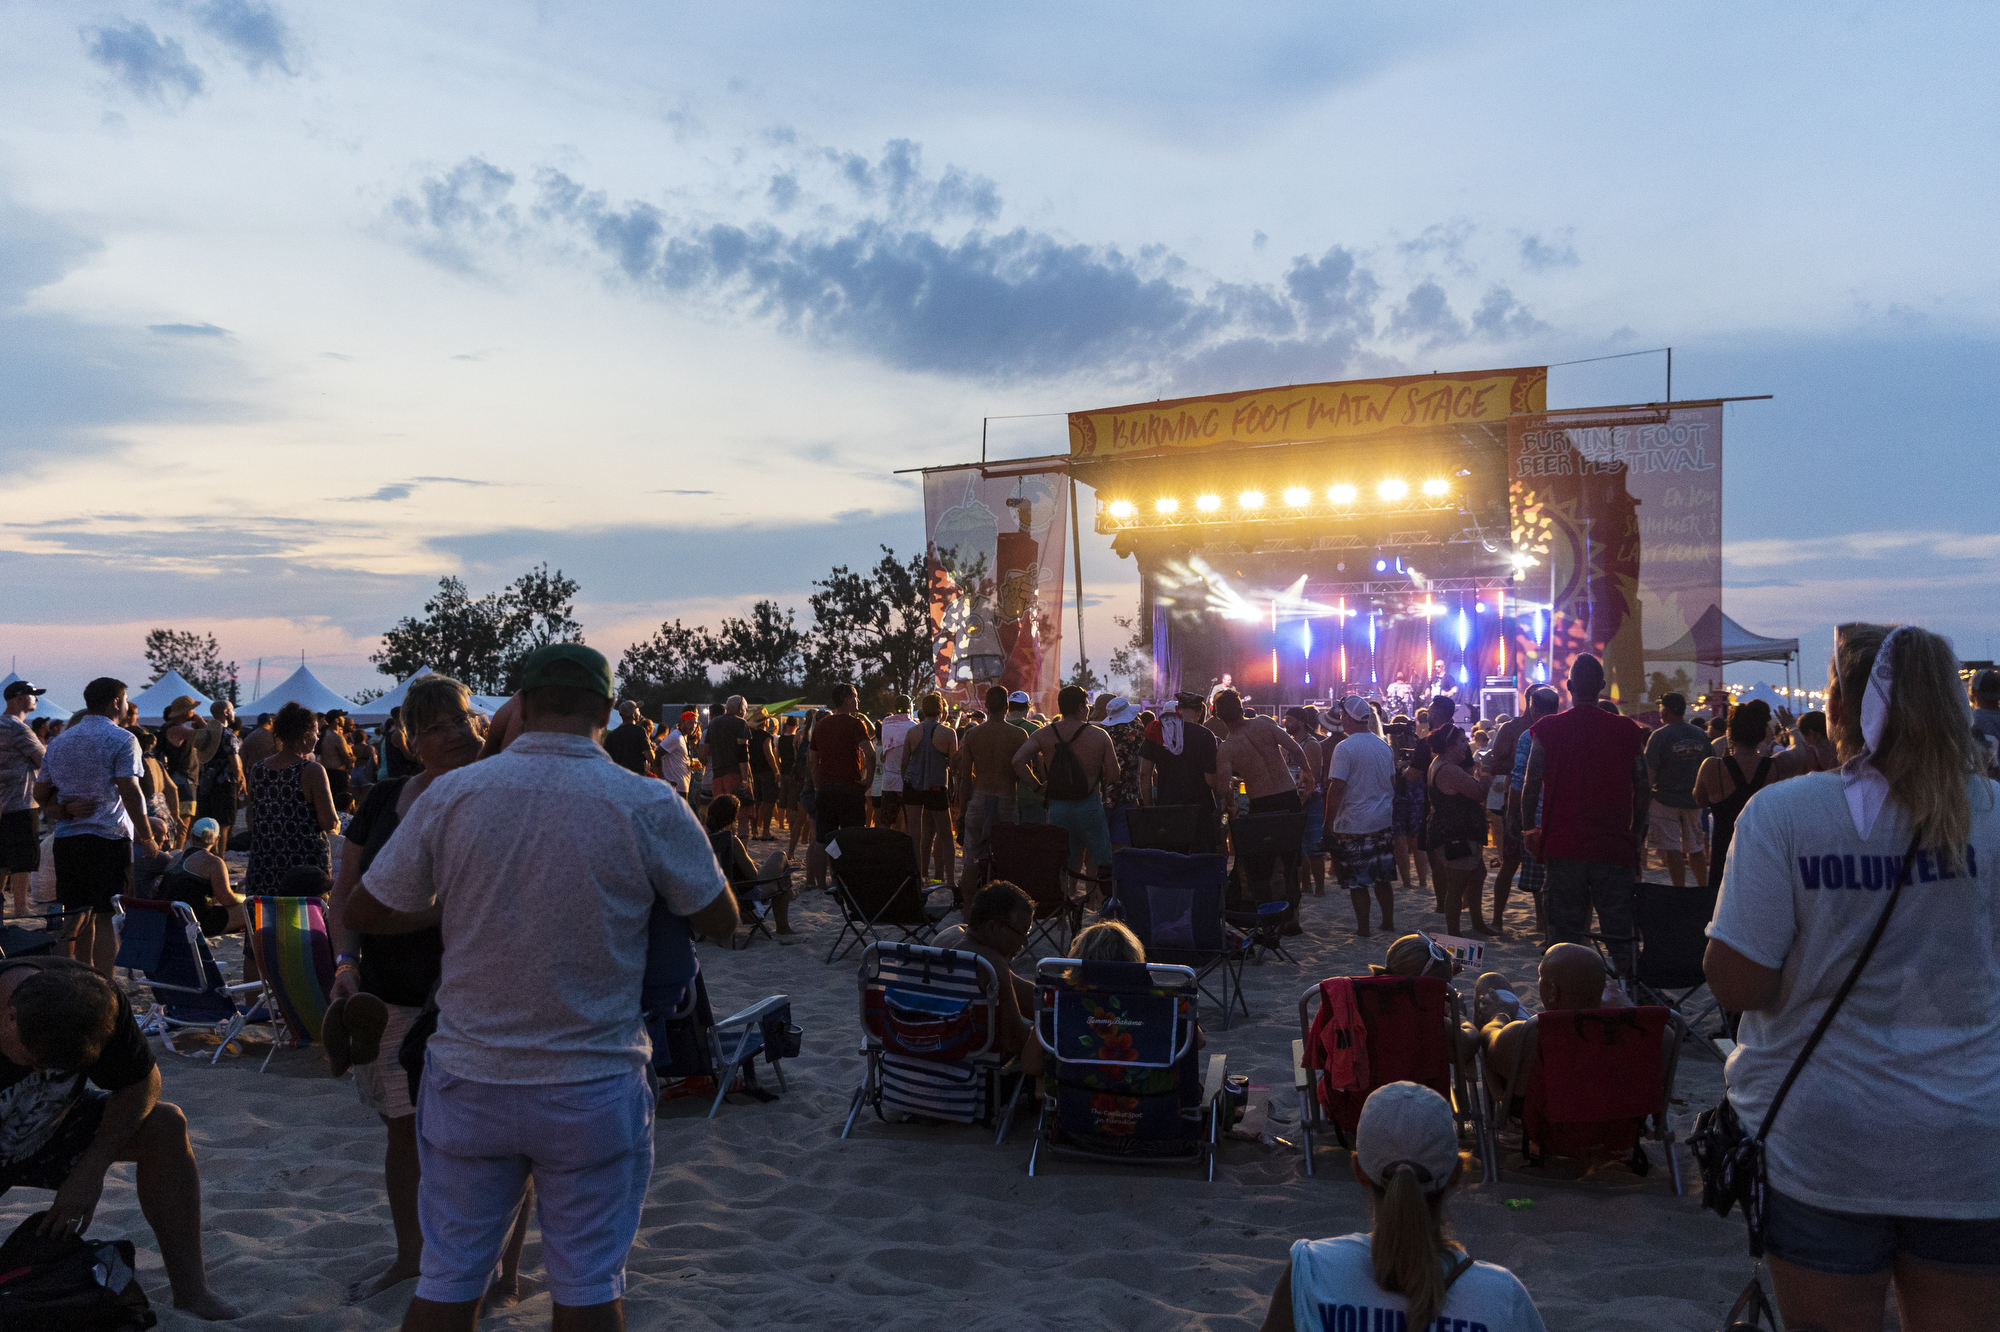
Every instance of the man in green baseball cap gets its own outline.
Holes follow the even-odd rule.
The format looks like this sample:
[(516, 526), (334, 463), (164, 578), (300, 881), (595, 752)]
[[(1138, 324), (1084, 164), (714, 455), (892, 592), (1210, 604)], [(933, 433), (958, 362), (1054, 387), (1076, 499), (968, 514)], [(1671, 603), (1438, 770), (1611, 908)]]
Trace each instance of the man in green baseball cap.
[(580, 643), (557, 643), (534, 650), (522, 660), (520, 690), (525, 692), (543, 688), (559, 688), (585, 691), (605, 702), (607, 719), (609, 705), (614, 696), (613, 674), (608, 660), (600, 653)]

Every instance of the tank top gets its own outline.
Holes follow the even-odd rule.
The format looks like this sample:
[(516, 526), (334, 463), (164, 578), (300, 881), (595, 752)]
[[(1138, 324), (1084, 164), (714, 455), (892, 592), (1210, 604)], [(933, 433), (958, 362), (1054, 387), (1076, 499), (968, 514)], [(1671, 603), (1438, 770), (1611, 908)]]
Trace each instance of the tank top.
[(921, 722), (914, 752), (907, 755), (904, 765), (904, 785), (906, 790), (934, 790), (947, 786), (948, 757), (935, 748), (934, 739), (940, 721), (934, 719)]
[(187, 870), (185, 864), (189, 851), (183, 851), (175, 858), (170, 867), (160, 878), (157, 890), (161, 900), (185, 902), (192, 907), (198, 908), (210, 905), (213, 900), (212, 886), (207, 878)]
[(194, 782), (198, 774), (199, 762), (191, 742), (171, 743), (168, 739), (169, 728), (163, 727), (159, 734), (158, 748), (160, 761), (164, 770), (177, 786)]
[(253, 838), (244, 883), (245, 896), (273, 896), (282, 894), (286, 872), (295, 867), (314, 866), (331, 876), (330, 842), (326, 833), (320, 830), (312, 803), (303, 790), (300, 778), (308, 759), (301, 758), (285, 767), (274, 771), (262, 763), (253, 766), (249, 775)]
[(1426, 849), (1441, 849), (1448, 841), (1465, 840), (1475, 847), (1484, 846), (1487, 840), (1487, 824), (1483, 803), (1476, 799), (1445, 790), (1437, 785), (1435, 770), (1426, 777), (1428, 801)]
[(1747, 783), (1733, 753), (1723, 757), (1723, 762), (1735, 786), (1733, 793), (1711, 807), (1713, 821), (1708, 872), (1708, 887), (1720, 889), (1722, 881), (1722, 873), (1737, 818), (1749, 800), (1764, 784), (1772, 764), (1770, 756), (1763, 757), (1753, 776)]

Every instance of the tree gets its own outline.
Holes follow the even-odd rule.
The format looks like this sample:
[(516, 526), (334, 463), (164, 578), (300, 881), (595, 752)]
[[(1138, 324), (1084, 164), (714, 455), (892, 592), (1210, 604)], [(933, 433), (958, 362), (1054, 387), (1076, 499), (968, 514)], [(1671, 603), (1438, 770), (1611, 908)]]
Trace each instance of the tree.
[(1114, 624), (1129, 634), (1127, 641), (1113, 650), (1109, 667), (1111, 675), (1126, 678), (1130, 690), (1150, 695), (1154, 685), (1155, 669), (1151, 651), (1153, 645), (1151, 637), (1141, 628), (1136, 626), (1137, 616), (1113, 616)]
[(573, 618), (573, 599), (580, 585), (543, 564), (518, 578), (504, 590), (473, 599), (462, 580), (449, 576), (440, 580), (437, 593), (424, 604), (422, 617), (407, 617), (385, 633), (383, 649), (369, 658), (383, 672), (402, 679), (425, 666), (463, 681), (476, 693), (491, 695), (511, 693), (518, 687), (520, 661), (532, 650), (556, 642), (582, 642), (581, 625)]
[(1086, 663), (1081, 663), (1081, 669), (1072, 671), (1068, 677), (1061, 680), (1063, 686), (1077, 685), (1092, 693), (1105, 689), (1105, 683)]
[(1667, 693), (1679, 693), (1685, 698), (1693, 692), (1693, 685), (1685, 668), (1677, 667), (1673, 675), (1669, 676), (1657, 671), (1650, 673), (1648, 687), (1649, 700), (1656, 704)]
[(812, 582), (817, 591), (808, 598), (816, 624), (805, 646), (805, 682), (810, 691), (820, 695), (839, 683), (856, 683), (866, 705), (879, 705), (883, 694), (919, 693), (933, 682), (932, 639), (925, 558), (921, 553), (904, 562), (886, 545), (875, 568), (857, 573), (844, 566), (835, 567), (826, 579)]
[(712, 694), (707, 668), (717, 659), (714, 638), (704, 627), (685, 627), (679, 619), (663, 623), (650, 639), (628, 646), (617, 667), (620, 696), (639, 702), (649, 713), (666, 703), (706, 701)]
[(774, 699), (796, 694), (805, 668), (802, 648), (806, 635), (795, 627), (795, 610), (780, 610), (774, 601), (760, 600), (754, 604), (750, 620), (727, 616), (712, 639), (715, 662), (731, 667), (719, 692)]
[(238, 700), (235, 663), (220, 660), (218, 642), (214, 635), (155, 628), (146, 635), (144, 654), (154, 675), (148, 686), (175, 670), (200, 692), (213, 700), (234, 702)]

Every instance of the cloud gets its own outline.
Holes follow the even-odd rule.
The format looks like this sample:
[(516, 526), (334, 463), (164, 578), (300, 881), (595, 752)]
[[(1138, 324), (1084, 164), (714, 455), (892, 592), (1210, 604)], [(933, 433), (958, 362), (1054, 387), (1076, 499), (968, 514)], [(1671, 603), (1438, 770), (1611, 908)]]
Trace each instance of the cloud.
[(1467, 336), (1465, 326), (1452, 310), (1446, 291), (1433, 280), (1427, 280), (1410, 290), (1403, 302), (1392, 311), (1387, 331), (1392, 338), (1421, 339), (1423, 348), (1428, 350), (1463, 342)]
[(1539, 234), (1530, 234), (1521, 238), (1520, 253), (1523, 267), (1535, 273), (1557, 268), (1572, 268), (1579, 265), (1580, 260), (1573, 244), (1573, 228), (1546, 242)]
[(149, 332), (170, 337), (193, 337), (228, 338), (232, 331), (210, 323), (190, 324), (185, 322), (147, 325)]
[(202, 70), (188, 58), (179, 40), (158, 37), (147, 23), (129, 20), (119, 25), (80, 29), (88, 57), (108, 71), (134, 95), (164, 106), (182, 105), (204, 91), (206, 81)]
[(347, 502), (389, 502), (407, 498), (414, 492), (414, 486), (407, 484), (393, 484), (384, 486), (369, 495), (349, 497)]
[(390, 216), (405, 227), (417, 252), (444, 267), (469, 274), (475, 269), (474, 251), (480, 246), (512, 238), (518, 234), (522, 220), (508, 199), (517, 178), (475, 156), (464, 160), (445, 173), (424, 178), (414, 195), (398, 195), (389, 205)]
[(245, 0), (210, 0), (195, 6), (192, 11), (197, 24), (224, 44), (250, 73), (257, 74), (269, 67), (289, 75), (295, 73), (289, 48), (290, 34), (286, 24), (268, 5)]
[(1413, 260), (1442, 262), (1449, 270), (1462, 277), (1471, 277), (1475, 266), (1465, 257), (1465, 248), (1476, 229), (1472, 223), (1461, 218), (1448, 223), (1433, 224), (1412, 240), (1398, 244), (1398, 251)]
[(657, 489), (650, 492), (657, 494), (690, 495), (711, 495), (717, 492), (710, 490), (686, 489)]
[(446, 476), (419, 476), (412, 480), (425, 483), (442, 483), (455, 484), (476, 487), (488, 487), (500, 484), (495, 482)]
[(1510, 290), (1502, 286), (1495, 286), (1488, 291), (1471, 322), (1473, 332), (1494, 341), (1525, 337), (1548, 330), (1549, 326), (1534, 317), (1528, 309), (1519, 303)]

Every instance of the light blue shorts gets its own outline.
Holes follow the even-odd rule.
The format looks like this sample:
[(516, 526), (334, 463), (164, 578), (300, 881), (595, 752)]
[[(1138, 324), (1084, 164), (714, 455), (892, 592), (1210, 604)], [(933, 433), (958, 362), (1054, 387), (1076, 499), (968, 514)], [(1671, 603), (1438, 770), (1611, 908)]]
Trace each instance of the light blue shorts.
[(626, 1258), (636, 1235), (654, 1158), (653, 1097), (642, 1070), (576, 1084), (499, 1085), (456, 1078), (427, 1061), (416, 1110), (420, 1164), (419, 1218), (425, 1244), (416, 1295), (433, 1302), (458, 1303), (481, 1298), (493, 1282), (529, 1177), (534, 1179), (545, 1266), (554, 1303), (574, 1308), (623, 1298)]
[(1089, 850), (1094, 868), (1107, 871), (1111, 868), (1113, 851), (1107, 818), (1101, 801), (1094, 795), (1084, 799), (1071, 801), (1051, 800), (1046, 802), (1047, 821), (1050, 825), (1063, 828), (1069, 835), (1069, 856), (1073, 864), (1080, 848)]

